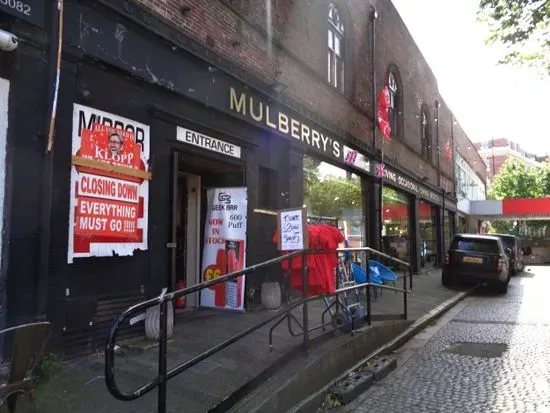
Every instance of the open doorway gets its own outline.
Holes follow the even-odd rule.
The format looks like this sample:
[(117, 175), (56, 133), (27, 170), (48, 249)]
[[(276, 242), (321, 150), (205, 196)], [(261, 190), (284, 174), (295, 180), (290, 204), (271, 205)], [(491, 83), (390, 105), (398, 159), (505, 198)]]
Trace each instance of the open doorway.
[[(172, 183), (172, 210), (170, 246), (171, 271), (169, 283), (174, 290), (198, 284), (202, 281), (201, 271), (202, 251), (206, 213), (206, 192), (207, 188), (244, 185), (244, 169), (240, 163), (233, 163), (174, 151), (172, 156), (173, 160)], [(191, 309), (199, 307), (199, 293), (187, 295), (184, 300), (179, 300), (176, 304), (176, 309)]]

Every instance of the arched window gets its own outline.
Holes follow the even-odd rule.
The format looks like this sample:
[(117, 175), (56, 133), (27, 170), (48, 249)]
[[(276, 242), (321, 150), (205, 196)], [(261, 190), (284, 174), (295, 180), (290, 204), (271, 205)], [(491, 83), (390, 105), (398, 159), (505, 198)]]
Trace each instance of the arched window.
[(432, 158), (431, 131), (430, 128), (429, 117), (427, 111), (423, 108), (421, 112), (421, 153), (422, 157), (431, 162)]
[(399, 104), (399, 93), (400, 93), (398, 81), (394, 72), (393, 71), (389, 71), (387, 79), (387, 84), (389, 92), (390, 101), (389, 112), (389, 120), (392, 132), (392, 135), (399, 136), (398, 123), (398, 117), (400, 109)]
[(339, 10), (332, 2), (329, 6), (328, 19), (328, 82), (333, 86), (343, 92), (344, 90), (344, 25)]

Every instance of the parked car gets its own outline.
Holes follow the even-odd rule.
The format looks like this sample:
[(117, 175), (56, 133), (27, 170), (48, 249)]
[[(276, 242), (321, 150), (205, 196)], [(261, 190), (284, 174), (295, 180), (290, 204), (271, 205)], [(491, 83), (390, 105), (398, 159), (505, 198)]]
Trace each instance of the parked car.
[(510, 279), (509, 262), (508, 255), (510, 252), (506, 250), (500, 238), (492, 235), (458, 234), (454, 236), (449, 249), (445, 256), (442, 274), (442, 284), (445, 286), (450, 286), (456, 283), (473, 281), (480, 283), (486, 283), (495, 286), (499, 293), (506, 294)]
[(511, 275), (515, 275), (524, 271), (524, 263), (523, 259), (524, 255), (524, 250), (522, 247), (521, 238), (514, 235), (508, 234), (489, 234), (500, 238), (505, 248), (509, 248), (510, 250), (509, 258)]

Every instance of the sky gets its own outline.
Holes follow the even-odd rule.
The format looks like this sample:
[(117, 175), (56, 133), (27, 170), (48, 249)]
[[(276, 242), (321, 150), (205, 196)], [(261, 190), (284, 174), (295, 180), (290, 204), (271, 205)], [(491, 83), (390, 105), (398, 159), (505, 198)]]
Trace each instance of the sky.
[(504, 51), (503, 46), (486, 46), (484, 41), (488, 36), (489, 31), (485, 23), (476, 22), (476, 12), (480, 0), (392, 0), (421, 51), (437, 78), (440, 92), (463, 128), (473, 142), (503, 137), (519, 143), (525, 150), (539, 155), (550, 154), (550, 77), (543, 78), (531, 69), (496, 64)]

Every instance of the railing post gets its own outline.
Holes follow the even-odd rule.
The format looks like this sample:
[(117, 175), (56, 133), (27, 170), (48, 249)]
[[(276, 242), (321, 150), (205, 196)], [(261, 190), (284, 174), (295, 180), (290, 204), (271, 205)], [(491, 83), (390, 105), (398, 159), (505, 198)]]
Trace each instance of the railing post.
[(307, 263), (308, 253), (307, 249), (302, 256), (302, 270), (303, 292), (303, 297), (304, 301), (303, 306), (303, 342), (304, 350), (307, 354), (309, 351), (309, 334), (308, 311), (308, 300), (307, 302), (308, 294), (308, 268)]
[(370, 286), (371, 280), (371, 275), (369, 262), (370, 258), (370, 252), (367, 252), (366, 257), (366, 264), (367, 286), (366, 290), (367, 294), (366, 301), (367, 299), (367, 323), (370, 327), (372, 319), (371, 314), (371, 288), (370, 290), (371, 284)]
[[(339, 261), (340, 253), (337, 251), (335, 252), (336, 256), (336, 262), (338, 263), (336, 269), (335, 278), (336, 276), (336, 290), (339, 290), (342, 286), (340, 281), (339, 270)], [(335, 306), (335, 314), (337, 314), (340, 310), (339, 303), (340, 305), (339, 294), (336, 294), (334, 298), (336, 303)]]
[[(407, 291), (407, 281), (405, 276), (403, 279), (403, 287), (404, 293), (403, 291), (404, 307), (404, 319), (407, 320), (408, 318), (408, 311), (407, 294), (406, 289)], [(410, 268), (409, 266), (409, 270), (410, 272)]]
[(168, 301), (164, 297), (164, 291), (161, 296), (159, 320), (159, 368), (158, 375), (159, 373), (158, 396), (158, 413), (166, 413), (167, 385), (166, 375), (167, 371), (167, 320), (168, 310), (167, 312)]

